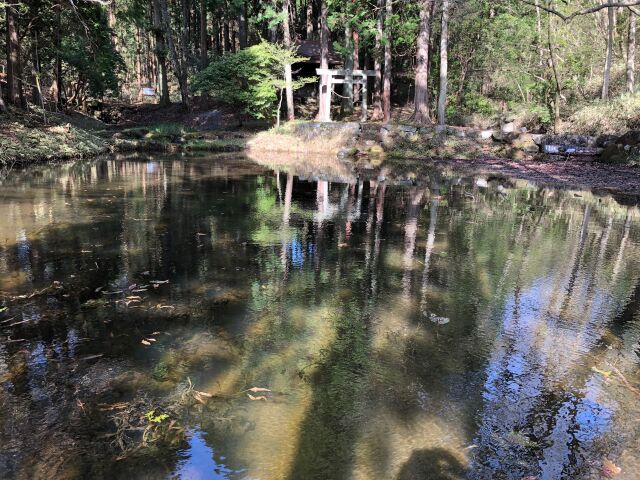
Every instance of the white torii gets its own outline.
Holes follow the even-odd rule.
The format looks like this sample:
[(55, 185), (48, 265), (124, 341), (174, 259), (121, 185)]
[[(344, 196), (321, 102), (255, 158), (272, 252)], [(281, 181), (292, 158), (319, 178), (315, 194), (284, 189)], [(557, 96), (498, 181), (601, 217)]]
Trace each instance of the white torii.
[(330, 110), (333, 85), (338, 84), (350, 84), (353, 92), (353, 85), (361, 85), (361, 99), (362, 97), (361, 121), (365, 122), (367, 119), (367, 77), (371, 77), (375, 76), (375, 70), (356, 70), (334, 69), (323, 69), (319, 68), (315, 70), (320, 77), (328, 76), (328, 92), (318, 100), (326, 102), (324, 111), (326, 116), (319, 121), (327, 122), (331, 122), (331, 114)]

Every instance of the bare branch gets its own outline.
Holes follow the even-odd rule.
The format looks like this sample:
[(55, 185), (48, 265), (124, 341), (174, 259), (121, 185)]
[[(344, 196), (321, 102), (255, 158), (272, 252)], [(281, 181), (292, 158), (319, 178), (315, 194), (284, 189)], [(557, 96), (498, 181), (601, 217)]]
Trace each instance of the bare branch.
[(607, 8), (629, 8), (633, 13), (638, 14), (640, 13), (632, 7), (640, 5), (640, 0), (635, 0), (623, 2), (611, 2), (575, 11), (569, 14), (564, 14), (552, 8), (541, 5), (529, 0), (520, 0), (522, 3), (539, 8), (562, 19), (565, 22), (569, 22), (578, 16), (582, 16), (594, 13)]

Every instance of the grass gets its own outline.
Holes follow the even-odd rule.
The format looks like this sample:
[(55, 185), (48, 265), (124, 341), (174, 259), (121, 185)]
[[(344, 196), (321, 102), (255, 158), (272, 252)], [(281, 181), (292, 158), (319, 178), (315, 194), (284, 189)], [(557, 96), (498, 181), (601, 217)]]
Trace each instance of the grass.
[(65, 123), (64, 117), (56, 116), (50, 116), (46, 123), (30, 117), (33, 115), (14, 112), (0, 123), (0, 165), (4, 165), (16, 163), (27, 163), (57, 159), (61, 160), (87, 157), (107, 151), (107, 142), (94, 131), (77, 127), (69, 123)]
[(250, 139), (247, 143), (248, 148), (253, 151), (274, 152), (305, 153), (330, 154), (336, 154), (340, 151), (352, 147), (353, 140), (353, 134), (350, 130), (337, 128), (341, 123), (326, 124), (319, 127), (305, 127), (309, 122), (296, 121), (284, 124), (278, 128), (274, 128), (257, 134)]
[(587, 105), (573, 113), (563, 124), (562, 129), (567, 132), (592, 135), (613, 134), (622, 134), (629, 130), (640, 128), (640, 93), (632, 94), (626, 94), (607, 101), (596, 101)]

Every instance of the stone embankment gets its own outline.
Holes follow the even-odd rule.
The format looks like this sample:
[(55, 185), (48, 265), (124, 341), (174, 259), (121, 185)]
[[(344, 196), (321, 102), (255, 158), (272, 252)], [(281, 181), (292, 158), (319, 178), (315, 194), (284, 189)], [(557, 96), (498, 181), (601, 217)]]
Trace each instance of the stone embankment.
[(495, 129), (478, 129), (449, 126), (419, 126), (402, 124), (293, 122), (280, 128), (259, 133), (247, 142), (248, 150), (260, 151), (326, 154), (335, 154), (340, 157), (385, 155), (392, 158), (418, 158), (433, 157), (455, 159), (472, 159), (482, 157), (495, 157), (519, 160), (557, 157), (565, 159), (571, 157), (591, 158), (606, 163), (634, 164), (640, 161), (640, 132), (630, 132), (620, 137), (609, 135), (595, 136), (564, 134), (539, 134), (516, 128), (513, 123), (505, 123)]

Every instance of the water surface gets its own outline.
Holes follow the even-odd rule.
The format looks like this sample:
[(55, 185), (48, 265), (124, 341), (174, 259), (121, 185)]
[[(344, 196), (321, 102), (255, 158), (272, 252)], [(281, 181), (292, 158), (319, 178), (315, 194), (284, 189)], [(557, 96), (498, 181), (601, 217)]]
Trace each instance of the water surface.
[(435, 171), (428, 176), (402, 182), (330, 170), (326, 166), (274, 169), (237, 158), (157, 158), (153, 159), (101, 160), (34, 169), (8, 177), (0, 190), (0, 478), (287, 479), (539, 479), (600, 478), (619, 467), (618, 479), (636, 479), (640, 461), (640, 235), (637, 208), (586, 192), (556, 190), (519, 181), (480, 178)]

